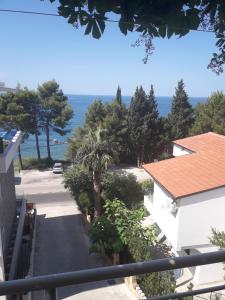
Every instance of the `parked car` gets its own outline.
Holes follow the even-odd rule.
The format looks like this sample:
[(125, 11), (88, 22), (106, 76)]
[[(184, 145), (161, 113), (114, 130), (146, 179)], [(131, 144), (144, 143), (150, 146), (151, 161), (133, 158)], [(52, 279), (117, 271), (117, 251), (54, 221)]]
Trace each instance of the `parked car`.
[(58, 162), (56, 162), (53, 167), (53, 173), (63, 173), (63, 168), (62, 163)]

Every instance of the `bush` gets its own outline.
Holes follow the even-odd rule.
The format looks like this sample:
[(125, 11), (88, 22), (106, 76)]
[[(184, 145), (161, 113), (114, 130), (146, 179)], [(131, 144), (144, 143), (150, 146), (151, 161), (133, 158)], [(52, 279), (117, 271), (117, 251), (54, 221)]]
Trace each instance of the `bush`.
[[(78, 206), (80, 201), (80, 195), (81, 197), (81, 201), (83, 201), (84, 208), (89, 205), (88, 202), (87, 198), (89, 198), (89, 200), (92, 204), (91, 207), (93, 204), (93, 193), (92, 176), (90, 172), (86, 169), (80, 165), (77, 165), (72, 168), (67, 170), (64, 174), (64, 185), (70, 192), (74, 199), (78, 200)], [(84, 196), (81, 196), (82, 192), (87, 194), (87, 196), (83, 195)], [(82, 211), (82, 206), (80, 208)]]
[[(34, 157), (26, 157), (22, 159), (23, 165), (23, 169), (25, 170), (29, 170), (34, 169), (43, 170), (48, 169), (52, 167), (55, 161), (51, 159), (45, 158), (41, 158), (39, 162), (38, 159)], [(19, 170), (19, 163), (18, 159), (14, 161), (14, 166), (15, 170)]]
[(132, 230), (142, 230), (142, 225), (141, 223), (144, 218), (146, 214), (146, 210), (143, 208), (136, 210), (129, 210), (123, 202), (117, 199), (107, 200), (106, 198), (104, 207), (105, 213), (95, 220), (90, 231), (90, 239), (92, 243), (92, 250), (97, 251), (102, 248), (103, 248), (106, 254), (110, 255), (115, 252), (120, 253), (124, 250), (130, 238)]
[(153, 192), (154, 186), (154, 182), (150, 179), (146, 179), (148, 180), (144, 180), (142, 183), (141, 181), (141, 185), (144, 195), (152, 194)]
[(79, 206), (81, 211), (86, 214), (86, 213), (90, 212), (91, 209), (93, 205), (93, 203), (92, 203), (90, 195), (86, 192), (82, 192), (79, 196), (78, 204)]
[(135, 209), (143, 206), (144, 195), (141, 186), (137, 181), (135, 176), (131, 174), (121, 173), (107, 173), (103, 179), (102, 187), (103, 189), (103, 198), (106, 199), (111, 199), (111, 200), (116, 198), (119, 199), (124, 202), (128, 209)]
[[(154, 225), (149, 228), (144, 229), (140, 230), (132, 230), (130, 236), (128, 243), (128, 250), (134, 262), (138, 262), (152, 259), (150, 252), (151, 247), (160, 247), (156, 240), (156, 228)], [(147, 298), (152, 298), (150, 297), (173, 293), (175, 290), (175, 282), (173, 272), (169, 271), (163, 272), (151, 273), (137, 276), (137, 281), (140, 287), (145, 294)]]

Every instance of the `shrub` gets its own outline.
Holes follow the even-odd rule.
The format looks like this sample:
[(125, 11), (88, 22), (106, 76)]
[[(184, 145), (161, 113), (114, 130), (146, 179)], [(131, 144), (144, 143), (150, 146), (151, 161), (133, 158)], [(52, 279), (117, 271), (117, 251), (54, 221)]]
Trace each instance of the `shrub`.
[(135, 176), (131, 174), (121, 173), (107, 173), (103, 179), (102, 187), (103, 189), (103, 198), (106, 199), (111, 199), (111, 200), (116, 198), (119, 199), (124, 202), (127, 208), (131, 209), (135, 209), (143, 206), (143, 202), (144, 196), (141, 186), (137, 181)]
[[(39, 162), (38, 159), (34, 157), (26, 157), (22, 159), (23, 163), (23, 169), (25, 170), (29, 170), (34, 169), (43, 170), (48, 169), (52, 167), (54, 163), (54, 160), (47, 158), (41, 158)], [(19, 161), (17, 160), (14, 161), (14, 166), (15, 170), (18, 170), (19, 168)]]
[(91, 209), (93, 205), (93, 203), (92, 203), (90, 195), (86, 192), (82, 192), (79, 196), (79, 200), (77, 201), (80, 209), (83, 213), (88, 213)]
[(146, 179), (148, 180), (144, 180), (141, 184), (141, 185), (144, 195), (148, 195), (149, 193), (151, 194), (153, 193), (154, 183), (151, 179)]
[(89, 171), (80, 165), (77, 165), (72, 168), (67, 170), (64, 174), (64, 185), (66, 189), (67, 187), (73, 197), (77, 200), (79, 199), (81, 193), (86, 192), (90, 198), (89, 198), (91, 202), (92, 200), (93, 191), (92, 184), (92, 177)]
[(143, 208), (136, 210), (129, 210), (123, 202), (117, 199), (110, 200), (106, 199), (104, 207), (105, 212), (94, 222), (90, 232), (90, 238), (92, 242), (92, 250), (97, 251), (99, 247), (105, 250), (106, 254), (110, 255), (114, 252), (119, 253), (124, 250), (129, 241), (131, 234), (132, 230), (142, 230), (142, 226), (141, 222), (144, 218), (146, 214), (146, 210)]

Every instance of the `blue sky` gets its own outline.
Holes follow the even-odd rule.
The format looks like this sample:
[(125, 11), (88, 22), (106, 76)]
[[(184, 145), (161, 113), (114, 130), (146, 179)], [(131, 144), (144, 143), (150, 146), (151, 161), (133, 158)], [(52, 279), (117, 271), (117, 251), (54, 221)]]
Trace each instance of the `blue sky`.
[[(213, 34), (207, 33), (194, 32), (181, 39), (173, 38), (169, 40), (158, 39), (154, 40), (155, 51), (147, 65), (143, 63), (144, 47), (134, 48), (130, 46), (137, 40), (138, 34), (132, 33), (125, 37), (119, 31), (116, 24), (109, 24), (101, 40), (95, 40), (90, 36), (83, 36), (83, 29), (76, 30), (61, 17), (51, 17), (0, 13), (1, 42), (0, 51), (0, 81), (4, 81), (7, 85), (13, 87), (19, 82), (24, 86), (34, 89), (43, 82), (55, 78), (65, 93), (84, 94), (113, 95), (119, 83), (124, 95), (132, 95), (137, 85), (142, 85), (147, 91), (152, 83), (154, 86), (156, 95), (163, 96), (172, 96), (179, 79), (183, 78), (185, 83), (187, 92), (191, 96), (209, 96), (214, 90), (225, 90), (225, 75), (216, 76), (213, 72), (207, 69), (207, 65), (210, 60), (211, 53), (215, 52), (215, 39)], [(44, 12), (57, 12), (56, 4), (52, 4), (47, 0), (0, 0), (0, 9), (11, 9), (32, 10)]]

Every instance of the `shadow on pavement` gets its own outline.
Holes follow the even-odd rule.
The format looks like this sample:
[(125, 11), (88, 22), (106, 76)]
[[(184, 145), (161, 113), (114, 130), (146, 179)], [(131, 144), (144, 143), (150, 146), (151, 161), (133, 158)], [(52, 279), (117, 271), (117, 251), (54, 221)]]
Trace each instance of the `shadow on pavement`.
[[(81, 214), (76, 214), (70, 215), (56, 217), (46, 218), (45, 215), (37, 215), (37, 232), (34, 265), (34, 276), (73, 271), (103, 266), (103, 261), (100, 260), (98, 256), (89, 252), (89, 241), (85, 231)], [(58, 291), (59, 299), (64, 299), (73, 295), (89, 290), (106, 287), (119, 283), (121, 281), (104, 281), (92, 283), (75, 285), (59, 288)], [(43, 293), (42, 291), (34, 293), (33, 299), (42, 299)]]

